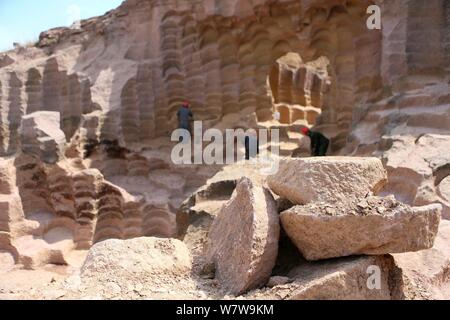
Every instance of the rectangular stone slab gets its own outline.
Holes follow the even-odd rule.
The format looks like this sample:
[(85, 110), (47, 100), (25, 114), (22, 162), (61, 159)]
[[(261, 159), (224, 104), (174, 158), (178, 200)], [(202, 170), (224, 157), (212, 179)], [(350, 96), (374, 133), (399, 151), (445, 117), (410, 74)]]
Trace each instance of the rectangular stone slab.
[(307, 260), (313, 261), (331, 258), (355, 255), (380, 255), (392, 253), (400, 253), (417, 251), (432, 248), (438, 231), (442, 206), (437, 204), (423, 207), (412, 208), (408, 206), (383, 215), (344, 215), (331, 216), (312, 212), (307, 206), (296, 206), (282, 213), (281, 218), (282, 224), (289, 237)]

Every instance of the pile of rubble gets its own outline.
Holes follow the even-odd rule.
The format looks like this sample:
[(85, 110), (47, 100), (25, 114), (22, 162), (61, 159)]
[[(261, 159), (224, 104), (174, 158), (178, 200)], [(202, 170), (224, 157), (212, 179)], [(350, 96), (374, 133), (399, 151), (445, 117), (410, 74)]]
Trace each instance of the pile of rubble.
[[(197, 227), (188, 226), (182, 237), (186, 242), (148, 238), (123, 241), (111, 240), (97, 244), (90, 251), (78, 279), (79, 283), (75, 288), (66, 283), (65, 288), (72, 288), (66, 297), (85, 297), (88, 292), (108, 298), (162, 298), (169, 299), (192, 298), (253, 299), (404, 299), (418, 293), (410, 288), (406, 271), (402, 269), (401, 260), (390, 254), (424, 252), (433, 247), (439, 228), (442, 208), (439, 204), (422, 207), (411, 207), (399, 202), (392, 196), (382, 198), (376, 196), (387, 181), (385, 172), (380, 161), (372, 158), (314, 158), (310, 159), (286, 159), (282, 161), (279, 172), (265, 180), (254, 171), (225, 169), (199, 191), (205, 201), (225, 192), (216, 186), (236, 185), (229, 200), (222, 200), (222, 207), (203, 205), (201, 212), (195, 210), (201, 202), (186, 205), (187, 214)], [(276, 270), (282, 256), (296, 254), (282, 251), (283, 236), (293, 243), (299, 257), (287, 272), (280, 273)], [(196, 242), (190, 242), (199, 228), (203, 229)], [(200, 198), (198, 192), (193, 198)]]

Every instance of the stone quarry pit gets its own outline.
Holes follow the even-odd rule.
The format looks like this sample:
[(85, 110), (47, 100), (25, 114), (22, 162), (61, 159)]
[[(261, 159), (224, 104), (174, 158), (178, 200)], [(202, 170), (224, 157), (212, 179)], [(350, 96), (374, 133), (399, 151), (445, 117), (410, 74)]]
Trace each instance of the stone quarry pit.
[[(102, 16), (81, 21), (79, 28), (58, 28), (42, 32), (37, 44), (0, 53), (0, 299), (64, 300), (69, 299), (278, 299), (434, 300), (450, 299), (450, 2), (445, 0), (276, 0), (169, 0), (126, 0), (117, 8)], [(266, 177), (256, 165), (244, 161), (231, 165), (175, 165), (171, 158), (171, 134), (177, 127), (177, 111), (183, 101), (190, 101), (195, 120), (202, 121), (204, 129), (279, 129), (280, 171)], [(299, 132), (305, 126), (324, 133), (331, 141), (329, 157), (310, 158), (309, 139)], [(382, 29), (369, 31), (366, 24), (368, 6), (379, 5), (382, 13)], [(380, 269), (379, 289), (367, 286), (368, 269)]]

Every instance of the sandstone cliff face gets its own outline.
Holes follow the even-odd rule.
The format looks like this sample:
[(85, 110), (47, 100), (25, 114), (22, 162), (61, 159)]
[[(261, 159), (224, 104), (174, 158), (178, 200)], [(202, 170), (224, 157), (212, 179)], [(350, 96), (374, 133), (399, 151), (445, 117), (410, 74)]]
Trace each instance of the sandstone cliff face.
[[(281, 129), (281, 154), (290, 156), (293, 150), (308, 148), (308, 141), (298, 133), (301, 125), (317, 128), (331, 138), (332, 155), (374, 156), (382, 159), (390, 179), (385, 194), (394, 193), (401, 201), (414, 206), (441, 203), (444, 219), (450, 215), (449, 153), (450, 127), (450, 2), (445, 0), (301, 0), (195, 0), (127, 0), (118, 8), (100, 17), (82, 21), (80, 29), (59, 28), (43, 32), (36, 47), (20, 48), (0, 55), (0, 260), (33, 268), (48, 263), (69, 263), (73, 249), (87, 249), (97, 242), (111, 238), (126, 239), (142, 236), (174, 237), (177, 229), (175, 213), (184, 201), (220, 169), (215, 167), (177, 167), (171, 163), (169, 135), (176, 126), (176, 111), (182, 101), (191, 100), (196, 120), (203, 120), (205, 128), (265, 127)], [(40, 112), (59, 114), (58, 144), (66, 140), (65, 152), (58, 152), (58, 163), (47, 164), (27, 151), (39, 147), (33, 139), (23, 139), (23, 121)], [(368, 31), (366, 9), (371, 3), (381, 6), (383, 29)], [(197, 212), (217, 211), (227, 197), (220, 194), (219, 198), (197, 203)], [(32, 243), (43, 253), (34, 255), (24, 249)], [(274, 112), (280, 112), (279, 122), (274, 117)]]
[[(62, 128), (69, 140), (85, 115), (99, 109), (98, 138), (117, 140), (124, 144), (141, 143), (152, 138), (166, 135), (174, 126), (176, 107), (185, 99), (192, 101), (196, 116), (211, 125), (219, 123), (224, 116), (244, 110), (248, 114), (255, 113), (259, 121), (271, 120), (274, 109), (273, 102), (282, 101), (283, 91), (287, 93), (293, 75), (299, 86), (311, 92), (309, 105), (301, 96), (292, 99), (302, 107), (320, 106), (322, 116), (309, 115), (310, 120), (333, 136), (333, 150), (338, 151), (348, 143), (349, 151), (364, 152), (378, 142), (381, 135), (393, 132), (418, 134), (437, 130), (448, 133), (449, 121), (448, 72), (448, 2), (442, 0), (424, 1), (380, 1), (384, 29), (369, 31), (366, 26), (368, 1), (236, 1), (129, 1), (102, 17), (83, 21), (81, 30), (57, 29), (41, 34), (40, 49), (32, 48), (19, 53), (9, 52), (0, 70), (2, 123), (1, 152), (9, 155), (17, 150), (17, 135), (21, 116), (39, 110), (61, 112)], [(323, 56), (329, 60), (329, 85), (318, 76), (308, 77), (301, 71), (279, 70), (280, 91), (273, 92), (267, 80), (277, 60), (290, 52), (298, 53), (306, 64)], [(420, 16), (423, 11), (429, 12), (425, 20)], [(297, 112), (293, 119), (302, 118)]]

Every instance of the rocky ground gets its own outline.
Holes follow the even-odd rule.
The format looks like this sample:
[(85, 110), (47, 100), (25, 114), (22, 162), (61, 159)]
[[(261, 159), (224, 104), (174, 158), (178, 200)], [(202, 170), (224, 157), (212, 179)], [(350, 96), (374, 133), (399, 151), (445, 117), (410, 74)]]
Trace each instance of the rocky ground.
[[(445, 220), (439, 221), (442, 207), (438, 206), (429, 211), (417, 207), (411, 208), (392, 197), (369, 196), (361, 200), (357, 192), (353, 201), (333, 205), (311, 199), (310, 203), (298, 205), (283, 199), (283, 191), (276, 196), (268, 189), (265, 178), (254, 167), (241, 164), (225, 168), (211, 179), (185, 203), (178, 215), (188, 222), (185, 228), (180, 228), (180, 239), (137, 238), (129, 240), (109, 240), (96, 244), (88, 251), (80, 251), (69, 266), (48, 265), (36, 270), (22, 270), (7, 261), (4, 254), (0, 280), (0, 299), (411, 299), (448, 299), (449, 235), (450, 224)], [(343, 158), (331, 159), (310, 160), (308, 165), (317, 166), (339, 162), (339, 166), (351, 168), (354, 163), (365, 159)], [(380, 269), (380, 288), (370, 288), (368, 270), (374, 266)], [(294, 212), (297, 216), (299, 210), (313, 217), (303, 232), (304, 223), (285, 219)], [(371, 217), (387, 219), (379, 231)], [(367, 195), (380, 185), (375, 181), (365, 186)], [(328, 224), (329, 231), (311, 231), (324, 223)], [(361, 219), (350, 222), (348, 227), (337, 219)], [(327, 181), (333, 186), (333, 175), (329, 171)], [(368, 230), (360, 227), (366, 221), (370, 224)], [(400, 213), (403, 217), (398, 221), (392, 220)], [(294, 166), (300, 159), (286, 162)], [(310, 231), (315, 241), (309, 241)], [(430, 215), (436, 219), (422, 219)], [(378, 179), (382, 181), (385, 175), (380, 175)]]

